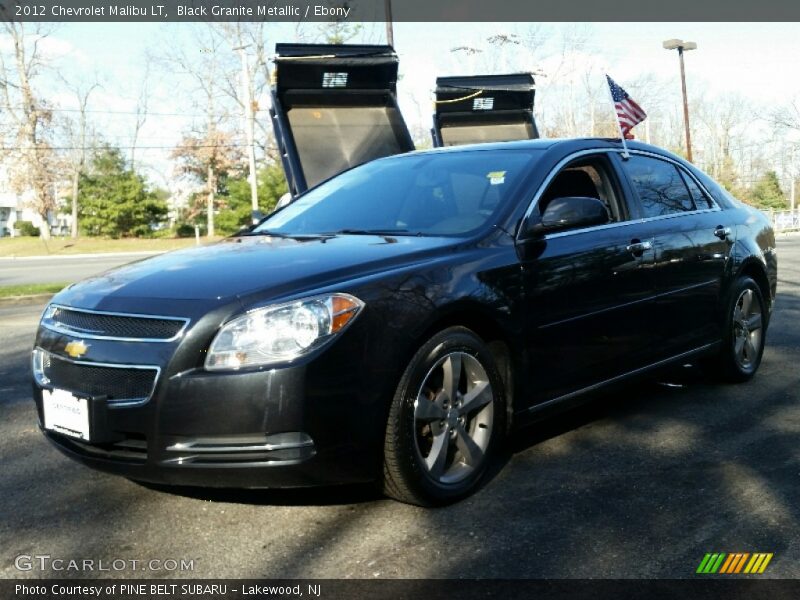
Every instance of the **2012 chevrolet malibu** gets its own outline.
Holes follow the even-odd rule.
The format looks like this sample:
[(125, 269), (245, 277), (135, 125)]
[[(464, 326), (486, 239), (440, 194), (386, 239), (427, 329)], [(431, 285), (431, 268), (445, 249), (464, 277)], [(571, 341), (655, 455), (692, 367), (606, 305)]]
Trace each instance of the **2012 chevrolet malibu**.
[(427, 505), (452, 502), (476, 490), (509, 430), (565, 407), (582, 394), (674, 363), (697, 359), (732, 382), (750, 379), (759, 367), (776, 290), (777, 260), (773, 231), (763, 214), (740, 203), (696, 167), (656, 147), (632, 142), (627, 156), (613, 139), (519, 141), (414, 153), (372, 161), (328, 180), (245, 232), (214, 245), (171, 253), (119, 268), (62, 290), (44, 311), (32, 355), (35, 400), (43, 434), (65, 454), (95, 468), (142, 481), (207, 486), (278, 487), (376, 481), (396, 500)]

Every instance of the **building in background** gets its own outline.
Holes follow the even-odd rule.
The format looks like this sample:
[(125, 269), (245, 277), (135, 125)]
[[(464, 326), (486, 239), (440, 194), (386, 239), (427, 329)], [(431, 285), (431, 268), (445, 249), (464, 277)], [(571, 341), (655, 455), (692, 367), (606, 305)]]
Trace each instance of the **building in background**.
[[(14, 237), (20, 235), (19, 222), (30, 222), (33, 226), (41, 229), (43, 222), (42, 218), (30, 205), (27, 194), (18, 194), (13, 191), (8, 183), (6, 173), (0, 168), (0, 237)], [(51, 211), (48, 215), (48, 225), (52, 236), (62, 236), (70, 234), (71, 222), (71, 214)], [(62, 184), (56, 184), (59, 203), (69, 194), (65, 191), (70, 187), (66, 183)]]

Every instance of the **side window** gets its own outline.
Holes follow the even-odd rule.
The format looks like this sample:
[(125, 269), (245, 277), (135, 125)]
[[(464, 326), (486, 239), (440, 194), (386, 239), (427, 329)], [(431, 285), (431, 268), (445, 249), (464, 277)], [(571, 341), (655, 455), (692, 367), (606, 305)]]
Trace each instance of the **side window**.
[(692, 198), (698, 210), (702, 210), (714, 207), (708, 198), (699, 187), (693, 178), (687, 173), (683, 169), (679, 169)]
[(573, 196), (579, 196), (595, 198), (603, 202), (609, 211), (610, 220), (615, 221), (625, 220), (624, 212), (620, 207), (606, 160), (599, 157), (583, 158), (567, 165), (555, 176), (539, 200), (538, 207), (540, 213), (544, 213), (549, 203), (555, 198)]
[(637, 155), (633, 155), (623, 163), (632, 183), (639, 196), (644, 218), (655, 217), (695, 210), (695, 204), (677, 168), (671, 163), (658, 159)]

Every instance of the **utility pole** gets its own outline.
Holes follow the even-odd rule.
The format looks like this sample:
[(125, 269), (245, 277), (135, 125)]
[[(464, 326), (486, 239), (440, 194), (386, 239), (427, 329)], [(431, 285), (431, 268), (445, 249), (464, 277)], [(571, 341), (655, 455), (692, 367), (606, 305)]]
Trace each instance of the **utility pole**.
[(662, 43), (663, 48), (670, 50), (677, 49), (679, 54), (679, 58), (681, 79), (683, 102), (685, 133), (687, 152), (687, 158), (689, 162), (693, 162), (692, 154), (689, 117), (688, 100), (686, 86), (684, 60), (683, 55), (685, 51), (693, 50), (697, 48), (697, 44), (693, 42), (687, 42), (677, 39), (670, 39)]
[(78, 206), (79, 184), (80, 176), (84, 169), (86, 160), (86, 116), (88, 100), (90, 95), (95, 88), (99, 87), (99, 83), (95, 83), (83, 92), (80, 88), (75, 88), (75, 93), (78, 100), (79, 108), (78, 144), (79, 146), (77, 160), (73, 162), (72, 182), (71, 215), (71, 236), (73, 239), (77, 238), (79, 233), (78, 220)]
[(391, 0), (384, 0), (385, 9), (386, 27), (386, 32), (387, 44), (394, 47), (393, 24), (393, 18), (392, 13)]
[(257, 180), (255, 154), (254, 125), (254, 100), (252, 96), (252, 88), (248, 62), (245, 50), (248, 46), (240, 46), (233, 49), (239, 51), (242, 63), (242, 74), (243, 100), (245, 116), (245, 128), (247, 139), (247, 145), (249, 168), (249, 179), (251, 194), (251, 205), (252, 209), (251, 216), (252, 223), (256, 224), (261, 218), (258, 201)]
[[(215, 236), (215, 222), (214, 217), (215, 197), (217, 185), (217, 180), (215, 168), (217, 148), (214, 148), (214, 158), (208, 162), (206, 175), (207, 191), (207, 237), (211, 238)], [(208, 115), (207, 128), (209, 139), (216, 140), (216, 129), (213, 112), (214, 102), (213, 94), (209, 93), (207, 109)], [(209, 73), (209, 81), (213, 76), (213, 71)]]
[(80, 156), (77, 167), (73, 169), (72, 193), (71, 204), (71, 237), (75, 240), (78, 236), (78, 206), (79, 184), (80, 175), (85, 165), (85, 130), (86, 126), (85, 103), (83, 103), (80, 112), (79, 130)]
[(792, 216), (794, 216), (795, 199), (794, 190), (795, 186), (794, 179), (795, 181), (794, 164), (794, 144), (791, 145), (791, 150), (789, 153), (789, 178), (791, 179), (791, 183), (789, 185), (789, 206), (792, 210)]

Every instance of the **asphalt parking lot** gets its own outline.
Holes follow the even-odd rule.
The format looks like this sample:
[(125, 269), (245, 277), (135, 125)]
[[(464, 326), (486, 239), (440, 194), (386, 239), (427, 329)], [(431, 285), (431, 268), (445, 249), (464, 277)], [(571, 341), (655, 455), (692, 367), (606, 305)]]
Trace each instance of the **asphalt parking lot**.
[[(622, 578), (691, 577), (706, 552), (770, 552), (775, 554), (764, 577), (800, 577), (800, 277), (800, 235), (779, 239), (780, 280), (778, 300), (761, 369), (754, 381), (740, 386), (717, 385), (696, 368), (683, 368), (657, 382), (649, 382), (599, 397), (594, 402), (516, 436), (508, 463), (479, 494), (453, 507), (429, 510), (398, 504), (361, 487), (297, 491), (206, 491), (194, 489), (155, 489), (92, 471), (61, 456), (39, 434), (29, 388), (28, 355), (41, 306), (0, 306), (3, 340), (0, 357), (0, 577), (108, 576), (153, 577), (473, 578), (582, 577)], [(53, 558), (127, 561), (124, 569), (105, 573), (44, 570), (18, 571), (14, 564), (17, 555), (49, 555)], [(130, 560), (193, 560), (193, 571), (132, 569)]]

